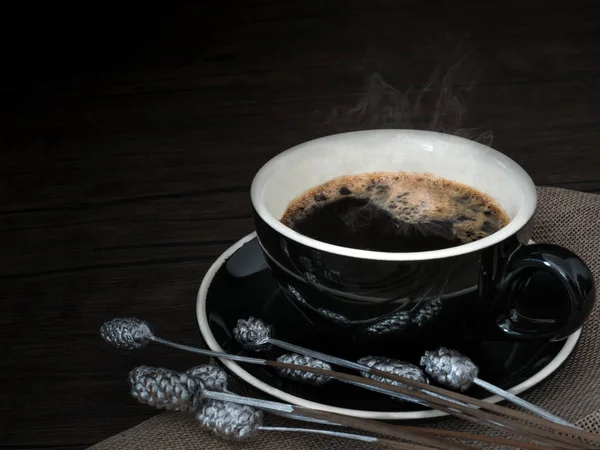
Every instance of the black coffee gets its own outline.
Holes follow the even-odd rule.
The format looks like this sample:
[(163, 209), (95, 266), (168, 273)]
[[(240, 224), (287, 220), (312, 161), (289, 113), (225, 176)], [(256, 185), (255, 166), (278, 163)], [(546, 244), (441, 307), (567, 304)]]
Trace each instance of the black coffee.
[(285, 225), (306, 236), (325, 242), (345, 247), (386, 252), (413, 252), (448, 248), (481, 239), (499, 230), (509, 222), (508, 216), (499, 205), (485, 194), (462, 184), (428, 174), (402, 173), (369, 173), (336, 178), (306, 192), (290, 203), (281, 220)]

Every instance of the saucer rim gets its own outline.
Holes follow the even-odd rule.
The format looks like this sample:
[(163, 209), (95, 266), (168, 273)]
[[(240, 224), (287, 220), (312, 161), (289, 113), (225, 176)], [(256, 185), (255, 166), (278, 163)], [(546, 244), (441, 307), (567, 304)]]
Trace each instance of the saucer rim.
[[(234, 361), (218, 358), (223, 365), (241, 379), (256, 388), (276, 398), (299, 406), (356, 417), (368, 419), (389, 420), (421, 420), (447, 416), (447, 413), (436, 410), (412, 411), (373, 411), (343, 408), (310, 401), (280, 390), (253, 376)], [(198, 291), (196, 302), (196, 315), (201, 334), (209, 349), (218, 352), (225, 352), (216, 340), (210, 328), (206, 311), (206, 301), (208, 290), (216, 274), (229, 258), (244, 245), (257, 237), (256, 232), (252, 232), (240, 239), (223, 252), (210, 267), (204, 276)], [(574, 349), (581, 335), (581, 328), (565, 339), (563, 346), (555, 357), (543, 368), (531, 377), (507, 390), (513, 394), (519, 394), (537, 385), (557, 370), (567, 359)], [(482, 400), (489, 403), (497, 403), (505, 399), (495, 395)]]

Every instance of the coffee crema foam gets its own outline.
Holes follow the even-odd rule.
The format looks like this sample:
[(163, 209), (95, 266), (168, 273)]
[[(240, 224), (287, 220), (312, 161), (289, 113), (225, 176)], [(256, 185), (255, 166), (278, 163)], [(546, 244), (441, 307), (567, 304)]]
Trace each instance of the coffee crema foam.
[(322, 208), (343, 199), (355, 198), (366, 202), (357, 210), (348, 210), (342, 219), (348, 228), (358, 228), (368, 225), (369, 214), (361, 214), (361, 209), (377, 209), (389, 213), (394, 234), (402, 234), (404, 225), (411, 225), (411, 233), (415, 228), (424, 234), (435, 234), (443, 228), (452, 230), (453, 238), (465, 243), (482, 239), (499, 230), (509, 223), (510, 219), (503, 209), (489, 196), (466, 185), (427, 173), (389, 172), (377, 172), (337, 177), (307, 191), (289, 204), (281, 219), (282, 223), (291, 228)]

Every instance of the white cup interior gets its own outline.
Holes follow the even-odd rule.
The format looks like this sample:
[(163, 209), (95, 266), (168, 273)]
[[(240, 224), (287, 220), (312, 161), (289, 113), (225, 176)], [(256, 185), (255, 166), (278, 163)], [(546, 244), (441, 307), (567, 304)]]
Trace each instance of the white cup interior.
[[(450, 256), (468, 252), (494, 244), (519, 230), (533, 216), (536, 206), (536, 191), (533, 181), (521, 167), (505, 155), (488, 147), (460, 137), (435, 132), (412, 130), (369, 130), (334, 135), (303, 143), (279, 154), (264, 165), (254, 178), (251, 190), (253, 206), (262, 219), (279, 232), (299, 242), (329, 252), (371, 259), (400, 260), (425, 259)], [(279, 221), (289, 203), (309, 189), (339, 176), (373, 172), (426, 172), (470, 186), (488, 195), (501, 205), (511, 219), (510, 223), (501, 230), (484, 239), (453, 248), (426, 252), (404, 253), (375, 252), (341, 247), (321, 242), (296, 233)]]

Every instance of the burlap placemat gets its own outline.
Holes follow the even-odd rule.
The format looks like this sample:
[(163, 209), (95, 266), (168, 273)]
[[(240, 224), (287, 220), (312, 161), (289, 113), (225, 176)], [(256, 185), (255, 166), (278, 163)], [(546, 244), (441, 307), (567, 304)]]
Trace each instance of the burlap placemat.
[[(236, 445), (225, 442), (199, 429), (192, 416), (173, 413), (163, 413), (92, 447), (93, 450), (117, 449), (136, 450), (160, 449), (165, 450), (202, 449), (216, 450), (227, 449), (256, 449), (263, 448), (305, 450), (327, 449), (354, 450), (367, 448), (364, 443), (342, 439), (296, 433), (283, 433), (265, 432), (258, 441)], [(530, 393), (523, 394), (524, 398), (592, 432), (600, 432), (600, 307), (598, 303), (584, 329), (579, 345), (570, 358), (550, 380)], [(539, 188), (539, 209), (534, 234), (534, 241), (552, 243), (568, 247), (584, 259), (594, 273), (597, 287), (600, 279), (600, 195), (590, 194), (554, 188)], [(450, 418), (445, 420), (433, 422), (429, 425), (462, 431), (485, 432), (470, 423)], [(276, 426), (302, 426), (298, 423), (270, 416), (266, 424)], [(485, 433), (493, 434), (492, 430), (486, 429)], [(122, 401), (127, 401), (126, 390)], [(374, 445), (368, 448), (382, 448)]]

